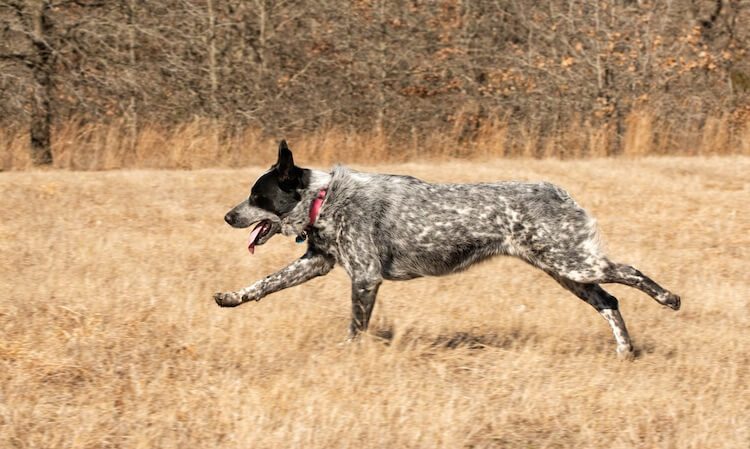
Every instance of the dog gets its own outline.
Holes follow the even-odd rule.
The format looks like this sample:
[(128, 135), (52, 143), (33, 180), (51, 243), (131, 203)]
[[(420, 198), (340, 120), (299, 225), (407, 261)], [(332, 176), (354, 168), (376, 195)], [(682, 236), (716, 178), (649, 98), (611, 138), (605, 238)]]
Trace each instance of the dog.
[(354, 339), (367, 328), (382, 280), (405, 280), (425, 276), (438, 276), (463, 270), (477, 262), (498, 255), (515, 256), (546, 272), (563, 287), (596, 309), (611, 327), (616, 343), (616, 353), (623, 358), (633, 358), (633, 347), (616, 299), (599, 285), (605, 283), (619, 283), (641, 290), (663, 305), (678, 311), (681, 303), (679, 296), (666, 290), (632, 266), (610, 261), (601, 250), (594, 220), (561, 188), (546, 182), (507, 182), (468, 184), (431, 184), (412, 177), (359, 172), (337, 165), (330, 173), (297, 167), (286, 141), (280, 141), (277, 162), (254, 183), (249, 197), (225, 214), (225, 221), (236, 229), (255, 225), (249, 237), (248, 248), (251, 253), (279, 232), (307, 242), (307, 250), (303, 256), (286, 267), (239, 291), (214, 294), (218, 306), (235, 307), (326, 274), (338, 263), (351, 278), (352, 302), (349, 336)]

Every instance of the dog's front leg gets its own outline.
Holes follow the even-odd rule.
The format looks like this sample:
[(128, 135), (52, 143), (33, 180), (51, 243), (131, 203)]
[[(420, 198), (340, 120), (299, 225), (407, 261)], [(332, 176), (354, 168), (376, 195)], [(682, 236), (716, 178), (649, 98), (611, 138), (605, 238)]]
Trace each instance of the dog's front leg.
[(352, 285), (352, 318), (349, 329), (349, 340), (353, 340), (357, 338), (360, 333), (367, 330), (379, 287), (382, 281), (378, 278), (373, 278), (369, 279), (361, 279), (353, 280)]
[(335, 263), (333, 258), (327, 255), (316, 252), (309, 249), (305, 255), (281, 270), (260, 280), (249, 286), (235, 292), (217, 293), (213, 296), (217, 304), (222, 307), (234, 307), (249, 301), (257, 301), (269, 294), (298, 285), (315, 277), (324, 275), (332, 269)]

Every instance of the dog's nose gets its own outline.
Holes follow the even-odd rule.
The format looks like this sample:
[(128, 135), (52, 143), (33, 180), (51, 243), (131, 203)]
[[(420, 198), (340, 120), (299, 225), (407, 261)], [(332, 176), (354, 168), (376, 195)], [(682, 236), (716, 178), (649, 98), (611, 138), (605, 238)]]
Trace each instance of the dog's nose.
[(225, 215), (224, 219), (229, 225), (233, 225), (234, 222), (236, 218), (236, 214), (235, 213), (230, 211)]

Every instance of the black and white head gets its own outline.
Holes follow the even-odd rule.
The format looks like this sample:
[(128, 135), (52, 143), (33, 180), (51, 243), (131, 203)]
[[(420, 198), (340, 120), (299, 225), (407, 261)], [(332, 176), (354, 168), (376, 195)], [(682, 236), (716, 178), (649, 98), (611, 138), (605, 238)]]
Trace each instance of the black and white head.
[(249, 197), (229, 211), (224, 217), (226, 222), (234, 228), (244, 228), (256, 224), (249, 237), (248, 248), (252, 254), (256, 245), (261, 245), (268, 241), (271, 237), (281, 231), (281, 222), (298, 204), (302, 199), (302, 194), (309, 184), (311, 175), (310, 170), (301, 168), (294, 164), (293, 155), (285, 140), (281, 140), (279, 147), (277, 162), (253, 184)]

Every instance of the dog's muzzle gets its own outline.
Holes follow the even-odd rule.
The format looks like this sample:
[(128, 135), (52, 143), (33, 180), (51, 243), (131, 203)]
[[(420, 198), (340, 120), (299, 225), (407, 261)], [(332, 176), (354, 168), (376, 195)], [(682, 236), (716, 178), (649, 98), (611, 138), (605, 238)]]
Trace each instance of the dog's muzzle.
[(250, 218), (245, 214), (241, 214), (234, 209), (233, 209), (224, 216), (225, 222), (231, 226), (237, 228), (245, 228), (258, 221), (258, 219), (252, 220), (254, 219)]
[(246, 201), (239, 204), (225, 215), (224, 220), (231, 226), (235, 228), (246, 228), (254, 224), (256, 224), (249, 237), (248, 242), (248, 250), (253, 254), (255, 246), (262, 245), (281, 230), (281, 226), (279, 217), (263, 209), (251, 205)]
[(247, 200), (237, 205), (224, 216), (224, 220), (231, 226), (235, 228), (246, 228), (255, 223), (265, 220), (273, 222), (277, 222), (281, 219), (274, 214), (258, 207), (249, 204)]

